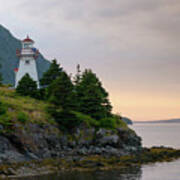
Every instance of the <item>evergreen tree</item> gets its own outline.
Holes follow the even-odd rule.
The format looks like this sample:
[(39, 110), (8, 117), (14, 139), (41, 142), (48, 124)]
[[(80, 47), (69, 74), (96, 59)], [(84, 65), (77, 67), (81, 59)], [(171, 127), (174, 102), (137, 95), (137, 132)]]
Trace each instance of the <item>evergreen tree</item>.
[(76, 127), (80, 125), (82, 121), (80, 120), (82, 119), (77, 118), (77, 116), (71, 111), (67, 109), (68, 110), (64, 109), (66, 110), (60, 110), (52, 107), (49, 112), (59, 125), (59, 128), (64, 131), (69, 131), (69, 132)]
[(30, 75), (26, 73), (22, 79), (20, 80), (16, 89), (16, 92), (21, 95), (26, 96), (28, 96), (36, 98), (37, 96), (37, 85), (36, 81), (35, 81), (29, 76)]
[(76, 86), (75, 91), (76, 89), (76, 95), (79, 102), (79, 104), (78, 111), (79, 111), (85, 114), (89, 115), (94, 118), (98, 120), (104, 118), (111, 116), (111, 112), (112, 106), (111, 106), (108, 98), (108, 94), (104, 88), (103, 88), (101, 83), (94, 73), (90, 70), (85, 70), (85, 71), (82, 75), (81, 79), (80, 80), (75, 86)]
[(76, 74), (74, 78), (74, 83), (77, 84), (80, 82), (81, 78), (81, 74), (80, 65), (78, 63), (77, 67), (77, 71)]
[(54, 80), (58, 77), (59, 77), (62, 72), (63, 69), (61, 68), (59, 64), (58, 65), (56, 60), (53, 60), (48, 71), (44, 73), (42, 79), (40, 81), (41, 86), (45, 87), (49, 86), (52, 82)]
[(75, 85), (74, 88), (75, 96), (74, 97), (74, 101), (76, 105), (75, 108), (76, 111), (79, 111), (80, 107), (80, 103), (78, 95), (80, 95), (76, 92), (78, 91), (78, 86), (81, 80), (82, 75), (81, 74), (80, 66), (78, 63), (77, 67), (77, 71), (76, 74), (74, 78), (74, 81), (73, 81)]
[(73, 101), (74, 92), (73, 91), (73, 85), (70, 78), (67, 74), (66, 72), (61, 72), (61, 75), (50, 84), (47, 89), (47, 93), (49, 98), (49, 101), (56, 106), (59, 106), (63, 108), (64, 109), (72, 109), (73, 107), (74, 102)]
[(49, 100), (52, 104), (49, 108), (48, 110), (49, 112), (59, 125), (59, 128), (62, 130), (69, 131), (80, 124), (80, 120), (76, 118), (77, 117), (73, 114), (72, 110), (74, 110), (75, 103), (74, 98), (74, 87), (69, 76), (68, 76), (66, 72), (62, 72), (60, 76), (56, 79), (47, 87), (47, 91), (49, 99)]

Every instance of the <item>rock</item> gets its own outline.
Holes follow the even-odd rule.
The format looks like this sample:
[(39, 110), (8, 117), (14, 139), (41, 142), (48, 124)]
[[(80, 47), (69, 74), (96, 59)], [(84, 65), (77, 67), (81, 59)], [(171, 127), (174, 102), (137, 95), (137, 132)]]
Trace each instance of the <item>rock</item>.
[(1, 174), (0, 177), (2, 179), (4, 179), (8, 177), (4, 174)]
[(1, 132), (4, 128), (3, 125), (0, 125), (0, 130)]
[(76, 142), (74, 141), (70, 141), (72, 142), (68, 142), (68, 146), (71, 148), (75, 148), (76, 144)]
[(142, 147), (141, 140), (142, 139), (138, 136), (137, 136), (135, 132), (131, 130), (125, 130), (120, 128), (116, 129), (118, 130), (118, 134), (121, 141), (123, 145), (123, 147), (126, 146), (138, 147)]
[(7, 175), (16, 175), (16, 171), (12, 168), (8, 168), (7, 171)]
[(88, 152), (87, 148), (85, 147), (82, 148), (77, 151), (78, 154), (82, 155), (86, 155)]
[(107, 131), (108, 130), (104, 129), (100, 128), (96, 133), (96, 137), (99, 138), (104, 137), (106, 135)]
[(68, 144), (68, 139), (67, 135), (64, 135), (60, 137), (59, 141), (62, 147), (63, 146), (67, 146)]
[(118, 145), (119, 140), (119, 136), (115, 135), (110, 135), (112, 136), (108, 136), (102, 137), (102, 138), (98, 140), (99, 145), (104, 146), (109, 145), (115, 147), (119, 146)]
[(27, 159), (28, 158), (34, 160), (39, 160), (39, 158), (34, 154), (30, 152), (26, 152)]
[(81, 167), (88, 168), (102, 167), (104, 167), (104, 164), (101, 162), (96, 162), (89, 160), (87, 160), (83, 162), (81, 160), (80, 163)]
[(120, 155), (121, 154), (119, 150), (116, 148), (114, 148), (110, 146), (106, 146), (104, 150), (105, 154), (116, 156)]
[(102, 153), (102, 149), (98, 147), (95, 147), (93, 150), (93, 154), (101, 154)]
[(14, 126), (15, 130), (5, 136), (0, 134), (0, 163), (7, 162), (19, 162), (31, 160), (39, 160), (49, 158), (76, 156), (97, 154), (100, 155), (112, 155), (119, 156), (123, 154), (138, 153), (142, 148), (141, 144), (141, 140), (134, 132), (130, 130), (126, 130), (119, 128), (115, 131), (100, 128), (96, 133), (95, 128), (90, 128), (83, 126), (77, 128), (70, 134), (64, 134), (60, 131), (56, 125), (41, 125), (30, 123), (22, 126), (21, 124), (15, 124)]

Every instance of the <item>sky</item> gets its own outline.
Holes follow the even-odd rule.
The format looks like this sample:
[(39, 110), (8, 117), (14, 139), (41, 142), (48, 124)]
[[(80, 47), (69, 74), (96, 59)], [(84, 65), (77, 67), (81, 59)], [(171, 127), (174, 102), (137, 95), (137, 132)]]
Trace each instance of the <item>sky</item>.
[(23, 39), (28, 34), (36, 42), (36, 46), (48, 61), (56, 58), (68, 73), (75, 73), (77, 63), (81, 65), (81, 69), (90, 68), (96, 73), (109, 93), (109, 96), (113, 106), (113, 112), (126, 116), (136, 121), (156, 120), (176, 118), (180, 118), (180, 33), (180, 0), (151, 0), (149, 1), (141, 0), (61, 0), (0, 0), (0, 23), (11, 31), (12, 34), (19, 39)]

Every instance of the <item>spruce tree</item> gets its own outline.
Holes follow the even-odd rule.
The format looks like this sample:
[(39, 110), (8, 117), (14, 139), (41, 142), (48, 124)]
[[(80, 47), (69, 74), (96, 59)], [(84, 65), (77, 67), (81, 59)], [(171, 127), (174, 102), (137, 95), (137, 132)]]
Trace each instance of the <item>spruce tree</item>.
[(52, 105), (54, 105), (49, 107), (49, 112), (59, 125), (59, 128), (62, 130), (69, 131), (75, 127), (79, 125), (80, 122), (73, 113), (74, 108), (75, 104), (74, 95), (74, 88), (70, 78), (67, 74), (66, 72), (62, 72), (60, 76), (56, 79), (48, 86), (47, 91), (50, 103), (52, 103)]
[(17, 87), (16, 90), (17, 93), (24, 96), (28, 96), (36, 98), (37, 96), (37, 85), (36, 81), (35, 81), (29, 76), (30, 75), (26, 73), (23, 77), (19, 82)]
[(112, 107), (110, 103), (108, 98), (108, 94), (104, 88), (103, 88), (101, 83), (95, 74), (90, 70), (85, 70), (85, 72), (83, 72), (81, 79), (75, 86), (76, 86), (76, 95), (79, 102), (79, 104), (78, 111), (79, 111), (85, 114), (89, 115), (94, 118), (98, 120), (104, 118), (111, 116), (111, 111)]
[(77, 84), (80, 82), (81, 78), (81, 74), (80, 65), (78, 64), (76, 68), (77, 70), (76, 74), (74, 78), (74, 83)]
[(80, 107), (80, 103), (78, 95), (80, 95), (76, 92), (78, 92), (78, 87), (81, 80), (82, 74), (81, 73), (80, 66), (78, 63), (77, 67), (77, 71), (75, 76), (73, 80), (75, 87), (74, 85), (74, 90), (75, 94), (74, 92), (75, 97), (74, 95), (74, 101), (76, 105), (75, 108), (76, 111), (79, 111)]
[(53, 81), (58, 77), (59, 77), (62, 72), (63, 69), (61, 68), (59, 64), (58, 65), (56, 60), (53, 60), (51, 64), (49, 70), (44, 73), (42, 79), (40, 81), (41, 86), (45, 87), (49, 86), (52, 82)]
[(66, 72), (61, 72), (61, 75), (50, 84), (47, 89), (47, 93), (49, 98), (49, 101), (56, 106), (62, 107), (64, 109), (72, 109), (74, 103), (73, 102), (73, 98), (74, 94), (73, 89), (73, 83), (71, 81), (70, 77), (68, 76)]

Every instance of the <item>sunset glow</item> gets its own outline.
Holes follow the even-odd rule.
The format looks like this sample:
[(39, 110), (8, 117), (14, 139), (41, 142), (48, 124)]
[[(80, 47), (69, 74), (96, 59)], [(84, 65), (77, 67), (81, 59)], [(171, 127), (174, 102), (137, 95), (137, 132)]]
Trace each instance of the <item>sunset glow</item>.
[(22, 0), (14, 1), (6, 1), (0, 0), (0, 3), (4, 5), (0, 7), (0, 23), (11, 31), (13, 35), (20, 39), (24, 37), (28, 34), (34, 39), (36, 39), (36, 43), (42, 54), (49, 60), (56, 58), (61, 65), (70, 73), (75, 73), (76, 65), (80, 64), (82, 69), (91, 68), (100, 78), (110, 95), (111, 101), (114, 107), (113, 111), (138, 121), (153, 120), (161, 120), (175, 118), (180, 118), (180, 49), (180, 24), (180, 10), (180, 0), (153, 0), (149, 1), (135, 0), (118, 1), (114, 0), (87, 0), (83, 1), (79, 0), (75, 1), (71, 0), (55, 0), (51, 1), (47, 0), (31, 1)]

